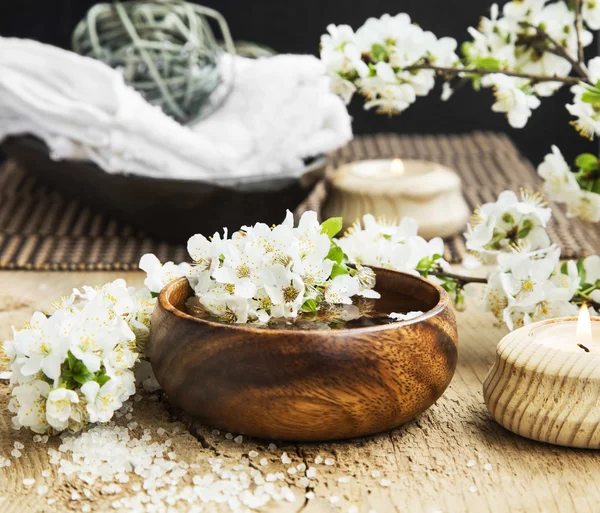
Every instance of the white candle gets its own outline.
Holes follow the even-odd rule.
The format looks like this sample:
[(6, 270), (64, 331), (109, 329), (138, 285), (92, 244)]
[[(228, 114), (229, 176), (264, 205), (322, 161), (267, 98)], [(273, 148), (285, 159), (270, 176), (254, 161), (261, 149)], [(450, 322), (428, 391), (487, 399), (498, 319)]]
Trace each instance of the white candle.
[(419, 160), (405, 159), (374, 159), (351, 162), (328, 172), (327, 177), (330, 185), (328, 199), (324, 209), (324, 217), (343, 217), (346, 229), (367, 213), (390, 220), (412, 217), (416, 219), (419, 225), (419, 234), (427, 239), (438, 236), (445, 237), (464, 230), (470, 211), (462, 195), (460, 179), (456, 172), (437, 163)]
[(589, 315), (589, 311), (585, 305), (583, 305), (578, 318), (556, 320), (546, 323), (544, 323), (528, 332), (532, 343), (539, 343), (550, 348), (565, 352), (600, 352), (600, 322), (592, 322)]

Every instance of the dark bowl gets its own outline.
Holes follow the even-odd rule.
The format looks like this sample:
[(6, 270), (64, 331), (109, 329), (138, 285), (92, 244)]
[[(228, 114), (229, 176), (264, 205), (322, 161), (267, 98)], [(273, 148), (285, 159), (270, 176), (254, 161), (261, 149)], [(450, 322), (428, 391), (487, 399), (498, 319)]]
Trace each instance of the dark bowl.
[(297, 178), (257, 177), (252, 183), (241, 186), (210, 184), (202, 181), (166, 179), (107, 173), (90, 161), (71, 160), (55, 161), (50, 158), (47, 146), (41, 140), (28, 136), (7, 138), (1, 149), (45, 185), (77, 199), (91, 206), (139, 229), (146, 234), (171, 243), (184, 243), (192, 235), (198, 233), (211, 234), (226, 227), (231, 231), (239, 229), (243, 225), (253, 224), (260, 221), (269, 224), (280, 223), (285, 216), (286, 209), (293, 210), (306, 198), (316, 183), (324, 176), (325, 158), (320, 158), (309, 162), (303, 175)]
[(270, 330), (244, 325), (228, 325), (200, 319), (185, 313), (185, 302), (193, 293), (186, 278), (173, 281), (162, 290), (152, 318), (152, 328), (149, 343), (149, 356), (158, 381), (172, 403), (205, 423), (236, 433), (270, 439), (308, 441), (319, 441), (349, 438), (377, 433), (403, 424), (432, 405), (446, 389), (454, 373), (457, 360), (457, 334), (454, 311), (446, 292), (430, 282), (415, 276), (376, 268), (378, 290), (384, 297), (403, 291), (404, 299), (427, 310), (423, 315), (408, 321), (353, 329), (302, 331)]

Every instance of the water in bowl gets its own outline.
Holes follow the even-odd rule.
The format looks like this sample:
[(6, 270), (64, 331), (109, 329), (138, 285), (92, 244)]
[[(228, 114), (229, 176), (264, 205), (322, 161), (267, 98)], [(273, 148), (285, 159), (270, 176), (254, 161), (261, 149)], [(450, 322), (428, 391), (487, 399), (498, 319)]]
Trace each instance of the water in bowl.
[[(380, 299), (354, 298), (352, 305), (334, 305), (321, 308), (318, 312), (310, 313), (302, 312), (294, 319), (272, 319), (267, 323), (252, 323), (253, 327), (282, 330), (324, 330), (351, 329), (388, 324), (398, 321), (389, 317), (392, 312), (405, 314), (410, 312), (421, 311), (425, 312), (431, 308), (425, 301), (401, 293), (385, 291)], [(186, 302), (186, 310), (192, 316), (202, 319), (220, 322), (218, 318), (211, 315), (205, 310), (196, 296), (192, 296)]]

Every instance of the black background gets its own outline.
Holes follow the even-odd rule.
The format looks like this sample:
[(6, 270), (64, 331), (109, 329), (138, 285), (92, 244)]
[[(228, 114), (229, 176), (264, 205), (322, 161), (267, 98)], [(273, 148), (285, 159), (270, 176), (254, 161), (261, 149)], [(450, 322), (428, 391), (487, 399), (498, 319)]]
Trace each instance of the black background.
[[(280, 52), (307, 53), (317, 54), (320, 37), (329, 23), (347, 23), (357, 29), (370, 15), (377, 17), (384, 13), (406, 12), (425, 29), (433, 31), (438, 37), (453, 36), (460, 42), (468, 39), (467, 26), (477, 26), (480, 15), (488, 14), (490, 2), (479, 0), (372, 0), (364, 1), (342, 0), (271, 0), (253, 1), (228, 0), (203, 0), (203, 4), (217, 9), (226, 17), (235, 39), (261, 42)], [(556, 144), (571, 158), (580, 152), (597, 150), (597, 145), (580, 137), (569, 124), (570, 118), (564, 106), (571, 98), (567, 87), (550, 99), (545, 99), (533, 115), (525, 129), (515, 130), (509, 126), (504, 115), (493, 113), (490, 108), (494, 98), (490, 90), (474, 93), (470, 88), (462, 88), (447, 104), (439, 101), (439, 89), (434, 90), (427, 98), (421, 98), (402, 115), (391, 118), (363, 111), (360, 100), (352, 103), (350, 110), (354, 118), (354, 130), (356, 134), (380, 132), (415, 133), (460, 133), (475, 130), (492, 130), (505, 132), (515, 141), (522, 152), (537, 165), (549, 151), (552, 144)], [(32, 38), (66, 48), (70, 47), (70, 33), (89, 7), (97, 2), (85, 0), (0, 0), (0, 35)], [(597, 54), (597, 45), (593, 44), (586, 52), (587, 59)]]

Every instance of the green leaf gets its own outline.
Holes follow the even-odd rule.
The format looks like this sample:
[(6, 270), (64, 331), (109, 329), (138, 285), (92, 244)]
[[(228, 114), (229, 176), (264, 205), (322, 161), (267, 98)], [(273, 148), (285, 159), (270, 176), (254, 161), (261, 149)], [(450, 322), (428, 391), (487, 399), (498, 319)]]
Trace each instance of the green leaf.
[(340, 264), (343, 262), (344, 258), (344, 253), (342, 249), (334, 243), (333, 242), (329, 252), (326, 257), (328, 259), (332, 260), (337, 263)]
[(151, 292), (151, 297), (153, 298), (157, 298), (159, 295), (159, 293), (153, 292)]
[(586, 283), (586, 273), (584, 265), (584, 259), (582, 258), (578, 260), (576, 264), (579, 277), (580, 277), (580, 282), (582, 283)]
[(567, 262), (563, 262), (560, 269), (562, 274), (567, 275), (568, 273), (568, 266)]
[(70, 350), (69, 350), (67, 355), (69, 368), (70, 369), (72, 370), (74, 366), (77, 361), (76, 357), (74, 356)]
[(474, 63), (477, 68), (485, 69), (491, 71), (501, 71), (501, 64), (499, 60), (495, 58), (491, 57), (484, 57), (475, 60)]
[(343, 219), (340, 217), (332, 217), (323, 222), (321, 226), (321, 233), (325, 234), (331, 239), (341, 231), (343, 226)]
[(416, 267), (416, 270), (423, 272), (429, 271), (433, 263), (432, 258), (428, 257), (423, 257), (418, 263)]
[(302, 310), (306, 312), (316, 312), (318, 308), (317, 305), (316, 301), (313, 299), (309, 299), (304, 302), (304, 303), (302, 307)]
[(386, 61), (388, 54), (386, 49), (382, 44), (374, 43), (371, 48), (371, 57), (374, 62)]
[(110, 376), (104, 375), (99, 375), (101, 376), (97, 376), (95, 381), (101, 386), (107, 382), (111, 379)]
[(597, 194), (600, 194), (600, 179), (596, 179), (593, 183), (591, 190), (593, 192)]
[(337, 276), (349, 274), (349, 269), (345, 264), (341, 264), (335, 263), (332, 269), (332, 271), (330, 276), (331, 280)]
[(577, 166), (581, 169), (585, 171), (591, 171), (596, 170), (600, 168), (600, 164), (597, 156), (590, 153), (583, 153), (585, 154), (580, 154), (577, 158), (575, 162)]
[(73, 378), (76, 382), (81, 384), (82, 385), (90, 381), (91, 381), (95, 380), (96, 376), (92, 373), (88, 372), (84, 372), (73, 376)]
[(600, 105), (600, 91), (596, 92), (596, 90), (588, 90), (582, 94), (581, 98), (583, 102), (588, 103), (594, 105)]

